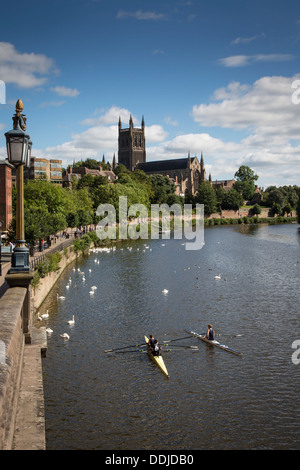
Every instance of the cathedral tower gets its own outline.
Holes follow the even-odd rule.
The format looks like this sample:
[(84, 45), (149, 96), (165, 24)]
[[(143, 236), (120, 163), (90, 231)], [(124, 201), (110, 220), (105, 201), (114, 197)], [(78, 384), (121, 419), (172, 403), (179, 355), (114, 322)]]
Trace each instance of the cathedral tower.
[(146, 162), (145, 130), (144, 116), (142, 119), (141, 128), (133, 128), (133, 122), (132, 117), (130, 114), (129, 128), (122, 129), (121, 118), (119, 118), (119, 127), (118, 150), (118, 163), (126, 166), (130, 171), (134, 171), (136, 164)]

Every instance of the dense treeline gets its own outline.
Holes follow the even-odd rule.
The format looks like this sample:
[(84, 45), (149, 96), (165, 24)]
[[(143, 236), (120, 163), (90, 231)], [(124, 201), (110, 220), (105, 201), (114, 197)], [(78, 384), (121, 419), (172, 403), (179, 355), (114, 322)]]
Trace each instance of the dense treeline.
[[(98, 205), (106, 203), (111, 204), (115, 207), (118, 217), (118, 205), (120, 196), (126, 196), (128, 206), (139, 203), (150, 209), (151, 204), (166, 204), (170, 206), (176, 203), (204, 204), (206, 216), (226, 209), (237, 210), (247, 201), (251, 202), (255, 195), (255, 181), (259, 178), (248, 166), (241, 166), (235, 175), (236, 182), (234, 188), (226, 191), (222, 188), (215, 190), (208, 181), (202, 182), (196, 195), (184, 198), (175, 194), (176, 187), (169, 178), (161, 175), (147, 175), (142, 171), (138, 170), (131, 172), (123, 165), (118, 165), (115, 172), (118, 177), (114, 183), (110, 183), (106, 177), (100, 176), (85, 175), (79, 180), (74, 183), (72, 190), (55, 185), (45, 179), (29, 180), (24, 186), (25, 212), (25, 235), (26, 241), (32, 244), (37, 240), (44, 239), (68, 227), (73, 228), (98, 223), (96, 212)], [(273, 186), (268, 188), (262, 193), (260, 202), (252, 205), (251, 211), (253, 216), (258, 215), (262, 206), (270, 207), (271, 215), (283, 216), (298, 208), (298, 218), (300, 213), (300, 188), (296, 186), (285, 186), (278, 188)], [(105, 163), (89, 159), (79, 165), (95, 168)], [(9, 237), (14, 238), (15, 232), (15, 216), (14, 216)], [(13, 190), (13, 208), (15, 212), (15, 190)]]

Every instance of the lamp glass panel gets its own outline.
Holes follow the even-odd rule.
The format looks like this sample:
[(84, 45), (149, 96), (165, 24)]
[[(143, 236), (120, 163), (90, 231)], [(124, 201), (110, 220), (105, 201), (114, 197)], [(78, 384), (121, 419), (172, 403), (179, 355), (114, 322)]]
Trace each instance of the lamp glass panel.
[(27, 138), (22, 136), (23, 137), (11, 137), (8, 143), (7, 142), (9, 162), (13, 164), (14, 165), (26, 164), (27, 152), (28, 144), (28, 140)]

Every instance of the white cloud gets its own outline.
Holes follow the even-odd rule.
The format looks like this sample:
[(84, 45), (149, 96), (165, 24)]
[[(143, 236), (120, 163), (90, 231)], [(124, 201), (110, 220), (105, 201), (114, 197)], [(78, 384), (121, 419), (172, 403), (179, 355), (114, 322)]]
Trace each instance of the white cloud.
[(168, 134), (166, 131), (164, 131), (163, 127), (159, 125), (153, 125), (149, 126), (145, 126), (145, 138), (147, 143), (157, 142), (161, 142), (165, 140)]
[(120, 9), (116, 16), (118, 20), (119, 19), (130, 17), (132, 17), (138, 20), (156, 20), (154, 21), (160, 20), (165, 18), (165, 15), (161, 13), (157, 13), (154, 11), (150, 12), (150, 11), (145, 12), (147, 11), (138, 10), (135, 12), (129, 12), (121, 10)]
[(54, 73), (58, 73), (53, 60), (42, 54), (28, 53), (19, 53), (13, 44), (5, 42), (0, 42), (0, 78), (6, 83), (12, 83), (22, 88), (30, 88), (43, 85), (47, 80), (49, 74)]
[(59, 95), (59, 96), (74, 97), (78, 96), (80, 93), (76, 88), (74, 89), (62, 86), (51, 87), (51, 91)]
[(235, 44), (248, 44), (259, 39), (266, 37), (265, 33), (261, 33), (250, 37), (238, 37), (230, 43)]
[(46, 107), (51, 106), (58, 107), (66, 103), (64, 102), (66, 101), (62, 100), (60, 101), (42, 102), (40, 105), (40, 107)]
[(176, 120), (174, 120), (169, 116), (165, 118), (165, 123), (172, 126), (178, 126), (178, 121)]
[[(97, 110), (95, 114), (104, 113), (97, 117), (87, 118), (81, 122), (84, 125), (92, 125), (92, 126), (109, 124), (118, 123), (120, 116), (121, 118), (122, 125), (126, 123), (126, 127), (128, 125), (131, 114), (129, 110), (115, 106), (111, 106), (108, 110), (100, 109), (102, 110)], [(135, 126), (138, 121), (134, 116), (132, 116)]]
[[(299, 167), (300, 159), (300, 138), (298, 126), (300, 106), (292, 103), (292, 96), (293, 92), (292, 83), (297, 77), (272, 76), (259, 79), (251, 86), (234, 82), (225, 87), (215, 91), (213, 98), (219, 101), (204, 105), (194, 106), (192, 114), (196, 122), (203, 126), (220, 127), (235, 130), (242, 130), (248, 134), (230, 149), (230, 144), (221, 141), (220, 149), (223, 145), (223, 155), (224, 167), (227, 166), (228, 159), (234, 159), (237, 168), (243, 163), (255, 169), (258, 174), (263, 172), (264, 181), (274, 181), (286, 178), (286, 184), (298, 184), (299, 172), (294, 170)], [(222, 151), (215, 146), (214, 151), (215, 156), (221, 155)]]
[(259, 62), (281, 62), (290, 61), (296, 58), (291, 54), (282, 54), (276, 53), (278, 54), (267, 54), (245, 55), (235, 55), (220, 59), (216, 62), (220, 65), (227, 67), (241, 67), (253, 64)]

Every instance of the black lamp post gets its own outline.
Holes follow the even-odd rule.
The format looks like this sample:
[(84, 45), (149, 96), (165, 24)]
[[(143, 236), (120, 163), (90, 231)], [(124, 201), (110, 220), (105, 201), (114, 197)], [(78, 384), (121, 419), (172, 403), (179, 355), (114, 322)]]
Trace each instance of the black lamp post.
[(16, 104), (16, 112), (13, 118), (13, 129), (5, 133), (7, 148), (8, 160), (16, 169), (17, 208), (16, 213), (16, 245), (12, 254), (12, 259), (10, 273), (14, 273), (29, 272), (29, 251), (25, 244), (24, 215), (24, 167), (28, 166), (28, 161), (30, 165), (30, 159), (32, 142), (30, 140), (30, 136), (25, 132), (26, 128), (26, 118), (21, 112), (23, 109), (23, 102), (19, 99)]

